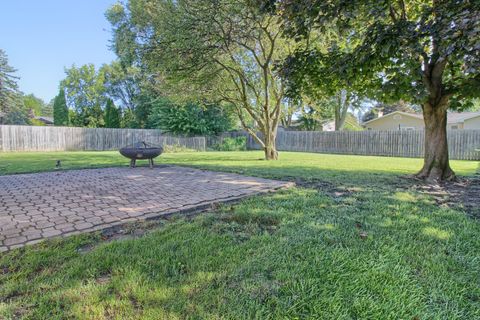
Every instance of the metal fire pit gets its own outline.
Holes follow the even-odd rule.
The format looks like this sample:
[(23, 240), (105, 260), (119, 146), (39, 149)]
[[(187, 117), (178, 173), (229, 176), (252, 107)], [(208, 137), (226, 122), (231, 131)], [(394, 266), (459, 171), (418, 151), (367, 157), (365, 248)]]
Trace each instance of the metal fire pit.
[(158, 146), (154, 146), (143, 141), (130, 146), (125, 147), (120, 149), (119, 152), (125, 157), (131, 159), (130, 163), (130, 167), (135, 168), (136, 164), (136, 160), (143, 160), (148, 159), (150, 168), (153, 168), (154, 164), (153, 159), (159, 156), (163, 152), (163, 148)]

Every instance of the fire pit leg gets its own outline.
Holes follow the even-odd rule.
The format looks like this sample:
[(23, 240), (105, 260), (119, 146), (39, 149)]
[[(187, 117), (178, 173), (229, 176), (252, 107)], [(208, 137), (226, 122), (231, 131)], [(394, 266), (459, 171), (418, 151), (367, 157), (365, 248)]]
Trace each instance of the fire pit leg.
[(136, 166), (136, 160), (135, 159), (131, 159), (130, 163), (130, 167), (133, 168), (137, 167)]
[(154, 160), (153, 159), (149, 159), (149, 165), (152, 170), (154, 165)]

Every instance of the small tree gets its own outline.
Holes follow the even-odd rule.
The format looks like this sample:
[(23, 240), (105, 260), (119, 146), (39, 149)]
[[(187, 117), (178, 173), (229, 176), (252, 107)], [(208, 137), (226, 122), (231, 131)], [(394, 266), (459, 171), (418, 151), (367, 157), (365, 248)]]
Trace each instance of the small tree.
[(120, 110), (115, 106), (114, 102), (110, 99), (108, 99), (106, 104), (105, 111), (105, 120), (104, 118), (105, 123), (105, 127), (110, 128), (120, 128), (121, 117)]
[(66, 106), (65, 92), (63, 88), (61, 88), (58, 95), (56, 96), (54, 101), (53, 108), (54, 125), (57, 126), (68, 126), (69, 124), (69, 111), (67, 105)]

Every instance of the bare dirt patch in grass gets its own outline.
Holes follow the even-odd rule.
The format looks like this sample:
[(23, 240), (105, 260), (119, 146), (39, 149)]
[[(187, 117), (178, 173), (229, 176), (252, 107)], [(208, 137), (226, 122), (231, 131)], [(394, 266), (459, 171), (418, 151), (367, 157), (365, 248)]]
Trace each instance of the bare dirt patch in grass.
[(468, 178), (462, 177), (453, 182), (448, 182), (440, 184), (425, 184), (423, 183), (414, 185), (412, 189), (421, 193), (429, 195), (435, 201), (437, 205), (445, 207), (457, 208), (463, 210), (471, 217), (478, 219), (480, 219), (480, 172), (476, 175)]

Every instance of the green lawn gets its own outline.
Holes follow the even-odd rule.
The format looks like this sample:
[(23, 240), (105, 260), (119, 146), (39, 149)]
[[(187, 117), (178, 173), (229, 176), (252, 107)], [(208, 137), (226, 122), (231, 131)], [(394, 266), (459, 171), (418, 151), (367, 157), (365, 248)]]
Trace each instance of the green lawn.
[[(189, 153), (170, 153), (164, 154), (156, 160), (156, 164), (172, 164), (201, 167), (206, 169), (242, 172), (255, 175), (277, 177), (299, 177), (307, 179), (336, 178), (349, 181), (352, 177), (362, 179), (366, 176), (401, 175), (416, 173), (420, 168), (422, 163), (422, 159), (339, 155), (287, 152), (281, 152), (279, 161), (262, 161), (263, 156), (262, 152), (191, 152)], [(117, 152), (47, 152), (29, 153), (25, 152), (7, 153), (0, 153), (0, 175), (7, 174), (24, 173), (55, 170), (56, 160), (61, 160), (63, 169), (88, 168), (93, 168), (115, 166), (127, 166), (129, 161)], [(460, 175), (469, 175), (474, 174), (478, 167), (478, 162), (472, 161), (452, 161), (452, 167)]]
[[(233, 206), (227, 205), (189, 220), (179, 218), (165, 222), (140, 238), (104, 242), (98, 234), (53, 241), (3, 254), (0, 258), (0, 318), (53, 319), (79, 318), (84, 319), (373, 319), (480, 319), (480, 223), (468, 217), (459, 209), (440, 206), (427, 196), (415, 192), (409, 187), (412, 182), (401, 177), (419, 170), (421, 159), (411, 159), (291, 153), (282, 153), (278, 162), (263, 162), (261, 152), (163, 154), (158, 163), (178, 164), (297, 181), (301, 186), (273, 194), (249, 198)], [(125, 165), (129, 162), (114, 153), (75, 152), (71, 153), (28, 153), (0, 154), (0, 174), (52, 170), (57, 159), (62, 160), (64, 169), (97, 166)], [(478, 162), (453, 161), (452, 166), (459, 175), (473, 175), (478, 169)]]

